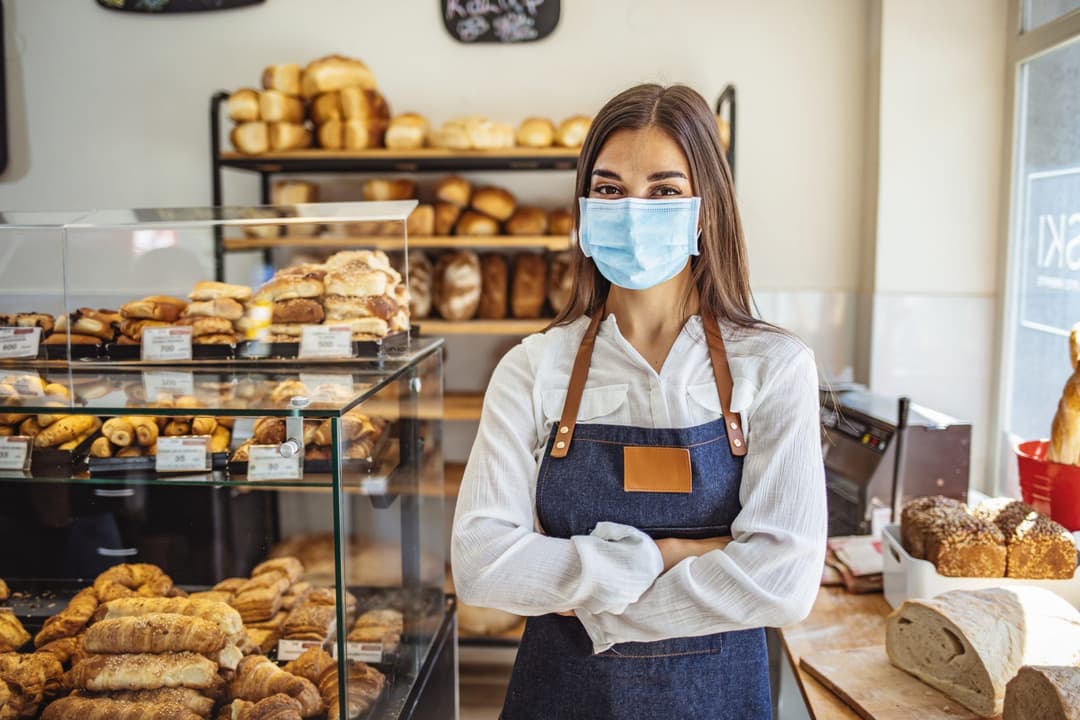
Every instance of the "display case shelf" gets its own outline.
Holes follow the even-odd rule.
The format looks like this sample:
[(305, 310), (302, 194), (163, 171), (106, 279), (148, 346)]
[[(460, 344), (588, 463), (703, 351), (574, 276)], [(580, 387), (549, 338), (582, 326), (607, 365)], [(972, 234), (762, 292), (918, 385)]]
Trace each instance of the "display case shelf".
[[(251, 251), (282, 247), (293, 248), (319, 248), (334, 249), (369, 248), (387, 251), (402, 250), (402, 242), (398, 239), (373, 236), (348, 236), (342, 237), (293, 235), (268, 238), (244, 237), (229, 237), (224, 239), (224, 248), (229, 251)], [(412, 248), (433, 249), (454, 249), (461, 248), (484, 249), (544, 249), (554, 252), (566, 251), (571, 245), (569, 236), (538, 235), (536, 236), (415, 236), (408, 238), (408, 246)]]
[(538, 319), (475, 320), (456, 322), (437, 319), (425, 319), (416, 321), (424, 334), (437, 336), (450, 335), (495, 335), (522, 336), (542, 332), (553, 322), (553, 318), (542, 318)]

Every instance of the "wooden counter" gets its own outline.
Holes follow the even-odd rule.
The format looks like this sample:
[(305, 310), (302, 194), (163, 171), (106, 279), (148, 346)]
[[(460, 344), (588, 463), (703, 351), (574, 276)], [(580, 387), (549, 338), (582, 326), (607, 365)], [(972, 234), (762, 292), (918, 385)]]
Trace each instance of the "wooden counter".
[(780, 634), (787, 657), (798, 683), (810, 716), (816, 720), (858, 720), (859, 716), (823, 685), (799, 668), (799, 661), (802, 656), (813, 651), (854, 648), (875, 645), (883, 645), (885, 641), (885, 617), (891, 610), (880, 592), (858, 595), (847, 593), (842, 587), (822, 587), (810, 615), (803, 622), (780, 629)]

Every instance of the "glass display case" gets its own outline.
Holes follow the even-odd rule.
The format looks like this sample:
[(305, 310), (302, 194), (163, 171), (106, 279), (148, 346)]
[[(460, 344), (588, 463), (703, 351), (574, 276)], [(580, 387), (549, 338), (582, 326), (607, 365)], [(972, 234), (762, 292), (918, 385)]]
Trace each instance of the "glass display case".
[[(15, 662), (41, 661), (47, 679), (66, 669), (70, 696), (56, 677), (38, 696), (16, 692), (6, 701), (18, 716), (33, 717), (53, 702), (61, 716), (74, 715), (86, 704), (180, 702), (201, 717), (216, 717), (226, 705), (236, 714), (283, 691), (304, 717), (439, 718), (456, 715), (456, 633), (453, 609), (443, 590), (446, 569), (441, 444), (442, 340), (413, 336), (408, 321), (405, 221), (413, 202), (263, 208), (162, 210), (4, 216), (0, 232), (0, 581), (0, 653), (15, 651), (0, 667), (0, 682)], [(316, 223), (358, 237), (357, 249), (300, 259), (267, 278), (257, 263), (233, 268), (228, 283), (208, 280), (216, 238), (267, 224)], [(367, 250), (362, 237), (379, 238)]]

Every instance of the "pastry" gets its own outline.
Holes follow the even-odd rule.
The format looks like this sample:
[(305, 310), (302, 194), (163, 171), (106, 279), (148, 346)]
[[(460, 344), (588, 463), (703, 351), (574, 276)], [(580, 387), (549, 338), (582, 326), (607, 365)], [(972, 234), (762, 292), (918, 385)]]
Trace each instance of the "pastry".
[(0, 601), (7, 600), (10, 596), (10, 590), (6, 582), (0, 577)]
[(152, 613), (140, 616), (116, 618), (95, 623), (88, 628), (83, 638), (83, 648), (90, 653), (168, 653), (184, 651), (205, 654), (220, 651), (226, 644), (226, 634), (214, 623), (203, 618), (173, 614)]
[(274, 90), (293, 96), (300, 95), (301, 89), (301, 70), (299, 65), (292, 63), (268, 65), (262, 73), (262, 87), (266, 90)]
[(109, 442), (118, 447), (126, 447), (135, 442), (135, 431), (134, 426), (128, 418), (124, 417), (116, 417), (105, 421), (101, 429), (103, 435)]
[(270, 149), (274, 151), (286, 151), (306, 148), (311, 146), (313, 138), (311, 131), (304, 125), (291, 122), (272, 122), (267, 125)]
[(87, 308), (80, 308), (73, 315), (69, 326), (70, 332), (81, 335), (88, 335), (108, 341), (114, 340), (121, 317), (118, 312), (106, 310), (95, 310)]
[(1024, 666), (1006, 686), (1002, 720), (1080, 720), (1080, 668), (1061, 666)]
[(398, 150), (409, 150), (423, 147), (426, 142), (430, 129), (430, 125), (426, 118), (418, 114), (412, 113), (404, 113), (393, 118), (390, 122), (385, 135), (385, 143), (387, 148)]
[(254, 622), (267, 620), (273, 617), (281, 608), (283, 592), (282, 588), (263, 587), (245, 591), (234, 596), (231, 604), (240, 614), (244, 622)]
[(216, 591), (231, 592), (229, 593), (235, 594), (243, 584), (247, 582), (248, 578), (236, 577), (227, 578), (214, 585), (212, 589)]
[(467, 179), (452, 174), (437, 181), (434, 187), (434, 197), (437, 202), (448, 203), (462, 209), (468, 207), (472, 198), (472, 185)]
[(6, 709), (14, 712), (14, 717), (35, 718), (39, 706), (47, 699), (59, 693), (63, 685), (64, 673), (60, 662), (50, 654), (32, 653), (0, 653), (0, 681), (8, 688), (9, 698), (6, 706), (0, 706), (0, 710)]
[(154, 689), (164, 687), (186, 687), (196, 689), (211, 689), (220, 682), (216, 663), (198, 654), (187, 652), (162, 654), (139, 654), (91, 655), (74, 666), (67, 674), (67, 681), (70, 686), (93, 691)]
[(321, 278), (308, 275), (285, 275), (272, 279), (263, 285), (254, 295), (254, 302), (272, 302), (297, 298), (309, 298), (320, 297), (324, 291), (323, 283)]
[(543, 148), (549, 147), (554, 144), (556, 129), (552, 121), (546, 118), (531, 117), (523, 121), (517, 130), (516, 137), (517, 145), (524, 147)]
[(267, 152), (270, 148), (269, 126), (265, 122), (244, 122), (235, 126), (230, 133), (230, 140), (235, 149), (242, 154), (255, 155)]
[(461, 214), (460, 208), (453, 204), (442, 202), (437, 202), (434, 207), (434, 231), (436, 236), (448, 236), (454, 232), (454, 228)]
[(41, 630), (34, 638), (35, 647), (39, 648), (55, 640), (74, 636), (81, 632), (98, 608), (99, 602), (96, 594), (92, 588), (84, 588), (73, 597), (65, 608), (55, 615), (46, 620)]
[(559, 126), (556, 137), (558, 145), (568, 148), (580, 148), (583, 144), (591, 125), (591, 118), (581, 115), (577, 115), (566, 119)]
[(236, 594), (237, 598), (250, 592), (258, 590), (269, 590), (275, 593), (284, 593), (290, 585), (291, 581), (287, 576), (280, 572), (266, 572), (261, 574), (255, 575), (249, 579), (237, 589)]
[(260, 118), (259, 94), (257, 90), (249, 88), (242, 88), (231, 93), (226, 102), (226, 108), (229, 119), (237, 123), (257, 122)]
[(382, 693), (386, 679), (383, 674), (366, 664), (358, 661), (349, 661), (347, 665), (348, 678), (346, 691), (348, 707), (346, 713), (341, 713), (338, 672), (325, 672), (319, 684), (319, 693), (326, 699), (327, 713), (327, 720), (336, 720), (357, 717), (369, 710)]
[(505, 227), (507, 234), (519, 236), (546, 235), (548, 230), (548, 218), (546, 212), (536, 207), (520, 206), (515, 210), (513, 215), (506, 222)]
[(547, 265), (541, 255), (530, 253), (519, 253), (515, 259), (511, 298), (512, 313), (515, 318), (538, 318), (541, 314), (546, 296), (547, 285), (546, 280)]
[(116, 700), (108, 697), (94, 698), (79, 696), (69, 696), (50, 703), (41, 715), (42, 720), (202, 720), (208, 715), (201, 715), (180, 704), (171, 702), (157, 702), (153, 703)]
[(184, 312), (185, 317), (204, 317), (225, 319), (231, 321), (238, 320), (244, 316), (244, 307), (240, 302), (232, 298), (222, 297), (211, 300), (194, 301), (188, 304)]
[(409, 279), (409, 308), (411, 317), (420, 319), (428, 317), (431, 311), (432, 297), (432, 266), (430, 261), (423, 252), (414, 250), (408, 253)]
[(1061, 525), (1040, 514), (1034, 507), (1025, 503), (1004, 498), (986, 500), (973, 510), (974, 515), (994, 523), (1004, 536), (1007, 557), (1005, 576), (1014, 578), (1069, 579), (1073, 577), (1077, 564), (1077, 550), (1072, 535)]
[(441, 255), (435, 269), (435, 304), (441, 316), (450, 321), (465, 321), (473, 318), (478, 307), (481, 288), (480, 266), (478, 256), (470, 251), (458, 251)]
[(301, 720), (303, 708), (299, 701), (282, 693), (277, 693), (256, 702), (239, 699), (234, 700), (223, 708), (222, 712), (219, 716), (219, 720)]
[(277, 645), (281, 635), (279, 630), (268, 628), (257, 628), (244, 626), (247, 639), (264, 654), (271, 652)]
[(288, 556), (267, 560), (255, 566), (251, 573), (253, 577), (265, 574), (279, 574), (285, 576), (292, 583), (298, 582), (304, 571), (303, 565), (297, 557)]
[(277, 90), (269, 89), (259, 94), (260, 119), (265, 122), (275, 123), (280, 122), (296, 124), (303, 123), (305, 116), (305, 110), (303, 102), (297, 97), (289, 95)]
[(323, 711), (323, 704), (317, 687), (307, 679), (293, 675), (279, 668), (266, 657), (251, 655), (243, 659), (237, 668), (235, 677), (228, 683), (227, 694), (229, 698), (257, 701), (281, 692), (297, 700), (301, 706), (301, 715), (305, 718), (314, 717)]
[(126, 318), (120, 321), (119, 327), (121, 334), (119, 341), (131, 340), (136, 344), (141, 343), (142, 335), (143, 331), (148, 328), (155, 328), (170, 327), (173, 321), (145, 319), (132, 319)]
[(330, 55), (309, 63), (303, 71), (301, 79), (301, 95), (306, 98), (311, 98), (319, 94), (355, 87), (371, 90), (375, 89), (376, 85), (374, 76), (366, 65), (361, 61), (337, 55)]
[(245, 623), (245, 630), (257, 629), (281, 631), (289, 614), (286, 610), (281, 610), (268, 620), (258, 621), (254, 621)]
[(11, 652), (17, 650), (31, 640), (31, 635), (26, 630), (14, 612), (6, 611), (0, 611), (0, 652)]
[[(150, 690), (116, 691), (109, 693), (107, 697), (112, 700), (146, 704), (153, 704), (168, 703), (180, 705), (202, 718), (209, 717), (215, 704), (214, 700), (193, 689), (187, 688), (159, 688)], [(79, 697), (100, 697), (79, 690)]]
[(315, 324), (321, 323), (325, 316), (323, 307), (318, 301), (308, 298), (295, 298), (286, 300), (274, 302), (272, 312), (272, 320), (273, 324), (290, 323)]
[(471, 204), (472, 208), (484, 214), (501, 222), (507, 221), (513, 214), (516, 208), (516, 200), (512, 194), (503, 188), (490, 186), (477, 189), (472, 195)]
[(182, 318), (175, 323), (178, 326), (188, 326), (192, 328), (192, 334), (193, 338), (212, 335), (232, 334), (233, 330), (233, 325), (231, 320), (221, 317), (195, 316), (197, 317), (186, 317)]
[(505, 257), (501, 254), (491, 253), (480, 257), (481, 283), (481, 291), (478, 309), (477, 317), (485, 319), (504, 319), (507, 313), (509, 280), (508, 264)]
[(173, 585), (172, 580), (156, 565), (144, 563), (137, 564), (122, 564), (114, 566), (98, 575), (93, 586), (100, 601), (106, 603), (114, 599), (137, 596), (159, 597), (166, 595)]
[(202, 618), (214, 622), (225, 634), (228, 639), (238, 638), (243, 629), (242, 619), (235, 609), (223, 603), (205, 600), (199, 600), (188, 598), (148, 598), (139, 597), (114, 600), (104, 605), (104, 619), (133, 616), (140, 616), (151, 613), (171, 613)]
[(332, 606), (305, 604), (293, 609), (289, 614), (282, 629), (283, 635), (286, 639), (305, 640), (325, 640), (336, 619), (336, 608)]
[(392, 609), (377, 609), (367, 611), (358, 618), (349, 633), (348, 640), (356, 642), (379, 643), (383, 645), (383, 651), (389, 653), (395, 652), (400, 644), (400, 637), (403, 631), (403, 617), (400, 611)]
[(155, 320), (170, 323), (175, 322), (180, 316), (187, 304), (185, 300), (169, 296), (150, 296), (139, 300), (130, 302), (120, 306), (120, 314), (123, 318)]
[(69, 667), (75, 662), (85, 657), (85, 652), (82, 648), (82, 635), (78, 636), (68, 637), (57, 639), (45, 644), (35, 650), (36, 653), (44, 653), (53, 655), (62, 666)]
[(61, 333), (54, 333), (42, 341), (44, 345), (66, 345), (70, 342), (73, 345), (97, 345), (101, 343), (102, 339), (89, 335)]
[(337, 662), (322, 648), (313, 647), (306, 650), (299, 656), (285, 665), (283, 669), (287, 672), (306, 679), (317, 686), (326, 672), (336, 672)]
[(211, 601), (221, 602), (226, 604), (230, 603), (234, 593), (230, 592), (214, 590), (203, 591), (191, 593), (188, 597), (191, 599)]
[(547, 299), (552, 309), (556, 315), (562, 312), (569, 304), (572, 298), (573, 286), (573, 277), (570, 263), (572, 255), (570, 251), (551, 255), (548, 269), (547, 290)]

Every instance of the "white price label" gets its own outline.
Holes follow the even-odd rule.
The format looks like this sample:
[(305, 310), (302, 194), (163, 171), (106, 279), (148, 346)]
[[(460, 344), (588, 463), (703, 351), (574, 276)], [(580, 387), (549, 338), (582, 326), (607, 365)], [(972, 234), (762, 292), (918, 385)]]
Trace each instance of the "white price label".
[(298, 454), (287, 458), (282, 456), (277, 445), (249, 445), (248, 480), (255, 481), (282, 480), (294, 480), (303, 478), (302, 461), (302, 455)]
[(28, 328), (22, 327), (0, 327), (0, 358), (19, 358), (34, 357), (38, 356), (41, 333), (41, 328), (37, 327)]
[(361, 479), (360, 490), (360, 494), (373, 495), (385, 495), (388, 491), (388, 479), (385, 477), (370, 477)]
[(32, 438), (25, 436), (9, 436), (0, 438), (0, 470), (11, 471), (25, 471), (29, 466)]
[(277, 659), (280, 661), (288, 661), (295, 660), (307, 650), (313, 648), (319, 649), (324, 645), (323, 641), (295, 640), (279, 639), (277, 649)]
[(232, 431), (232, 441), (235, 447), (239, 447), (239, 445), (253, 436), (254, 432), (254, 426), (257, 418), (251, 417), (239, 417), (235, 419)]
[(177, 327), (160, 327), (144, 329), (142, 335), (142, 359), (148, 361), (192, 360), (192, 328), (187, 326)]
[(336, 403), (349, 402), (355, 395), (353, 375), (339, 373), (327, 374), (301, 373), (299, 377), (301, 383), (310, 389), (309, 400), (314, 403)]
[(208, 452), (208, 446), (209, 436), (188, 436), (166, 437), (158, 438), (155, 468), (158, 472), (194, 472), (210, 470), (210, 458)]
[(302, 329), (299, 357), (303, 359), (312, 358), (349, 358), (353, 356), (351, 327), (347, 325), (305, 325)]
[[(383, 662), (384, 647), (382, 643), (346, 642), (346, 648), (347, 658), (352, 661), (360, 661), (368, 663), (379, 663)], [(331, 651), (332, 658), (336, 659), (337, 655), (337, 646), (335, 644)]]
[(161, 395), (180, 396), (189, 396), (194, 395), (194, 373), (185, 372), (149, 371), (142, 374), (147, 402), (155, 402)]

